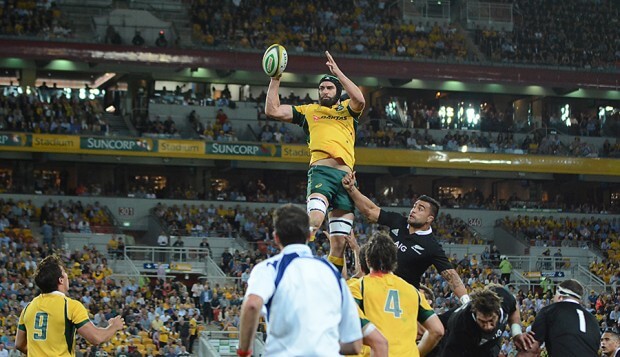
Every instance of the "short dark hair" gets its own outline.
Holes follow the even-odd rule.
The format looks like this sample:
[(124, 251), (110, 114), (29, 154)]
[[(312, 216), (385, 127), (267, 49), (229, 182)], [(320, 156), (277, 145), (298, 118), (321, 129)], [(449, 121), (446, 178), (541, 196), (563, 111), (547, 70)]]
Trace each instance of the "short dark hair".
[(612, 334), (613, 338), (614, 338), (620, 342), (620, 335), (619, 331), (615, 328), (613, 327), (609, 327), (604, 330), (603, 333), (607, 333)]
[(42, 293), (50, 293), (57, 290), (59, 282), (59, 280), (62, 276), (64, 265), (59, 256), (52, 254), (43, 259), (38, 266), (34, 277), (36, 285), (41, 289)]
[(368, 246), (369, 245), (365, 244), (360, 247), (359, 255), (360, 267), (361, 270), (365, 275), (370, 273), (370, 270), (368, 266), (367, 260), (367, 252)]
[(433, 291), (430, 288), (423, 284), (420, 284), (420, 288), (419, 289), (424, 295), (426, 299), (431, 305), (433, 304), (435, 299), (435, 295)]
[(305, 244), (309, 236), (310, 232), (309, 218), (306, 212), (300, 208), (291, 204), (286, 204), (276, 209), (276, 210), (273, 216), (273, 223), (274, 229), (282, 245), (285, 246), (292, 244)]
[(501, 306), (502, 298), (494, 291), (486, 288), (476, 290), (470, 294), (471, 301), (470, 303), (472, 312), (478, 312), (484, 315), (499, 314)]
[(418, 198), (418, 200), (426, 202), (430, 204), (431, 206), (432, 211), (432, 215), (436, 218), (439, 212), (440, 207), (440, 203), (438, 201), (431, 197), (426, 195), (423, 195)]
[(369, 267), (376, 271), (387, 272), (393, 272), (397, 266), (397, 249), (393, 241), (389, 235), (382, 231), (375, 231), (368, 241), (366, 254)]
[(584, 295), (585, 290), (582, 284), (578, 281), (574, 279), (568, 279), (563, 281), (557, 286), (559, 287), (567, 289), (579, 295), (579, 300), (581, 300)]

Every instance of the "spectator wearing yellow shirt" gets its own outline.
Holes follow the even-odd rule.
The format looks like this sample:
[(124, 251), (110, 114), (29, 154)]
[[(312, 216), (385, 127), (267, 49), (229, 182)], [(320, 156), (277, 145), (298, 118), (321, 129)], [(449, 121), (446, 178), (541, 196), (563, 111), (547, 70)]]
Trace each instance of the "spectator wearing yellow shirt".
[[(155, 315), (155, 317), (151, 323), (151, 327), (153, 331), (161, 331), (162, 327), (164, 326), (164, 322), (160, 319), (160, 315)], [(161, 333), (160, 335), (160, 342), (161, 340)]]
[(108, 266), (107, 265), (103, 265), (102, 271), (104, 275), (104, 278), (107, 277), (111, 276), (113, 274), (113, 270)]
[(107, 245), (108, 254), (111, 256), (116, 254), (118, 250), (118, 242), (113, 235), (108, 242)]
[(189, 330), (190, 334), (189, 341), (189, 346), (188, 350), (190, 354), (193, 353), (193, 345), (198, 335), (198, 325), (197, 321), (193, 316), (189, 321)]
[(101, 266), (98, 266), (96, 270), (92, 273), (92, 277), (95, 281), (96, 284), (101, 283), (105, 277), (104, 272)]
[(170, 335), (170, 332), (166, 326), (162, 325), (159, 329), (159, 337), (160, 347), (162, 347), (168, 344), (169, 339)]
[(82, 274), (82, 270), (79, 262), (75, 262), (70, 272), (71, 276), (71, 278), (75, 278), (73, 279), (80, 277)]

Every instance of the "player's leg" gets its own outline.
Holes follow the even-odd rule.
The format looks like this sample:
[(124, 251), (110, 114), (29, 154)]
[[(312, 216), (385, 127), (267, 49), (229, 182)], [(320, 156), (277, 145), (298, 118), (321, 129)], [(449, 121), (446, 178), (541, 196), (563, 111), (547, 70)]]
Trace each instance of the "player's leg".
[(327, 209), (329, 205), (329, 202), (327, 198), (323, 193), (313, 192), (308, 196), (307, 201), (307, 211), (309, 218), (310, 227), (309, 228), (311, 232), (311, 239), (312, 241), (316, 232), (321, 226), (324, 220), (327, 213)]
[(318, 166), (312, 166), (308, 172), (307, 195), (307, 211), (309, 218), (311, 236), (310, 241), (313, 241), (317, 230), (321, 227), (326, 216), (330, 202), (331, 193), (330, 188), (331, 187), (328, 167)]
[(346, 243), (345, 237), (351, 234), (353, 227), (355, 205), (342, 185), (342, 178), (347, 174), (345, 171), (335, 170), (332, 183), (332, 187), (334, 194), (331, 201), (331, 208), (333, 209), (329, 216), (330, 246), (330, 255), (329, 260), (341, 270), (344, 265), (344, 255)]
[(334, 209), (329, 214), (329, 231), (330, 251), (328, 259), (331, 263), (335, 265), (338, 270), (341, 271), (344, 265), (344, 255), (346, 242), (345, 237), (349, 235), (351, 232), (353, 225), (354, 213), (339, 209)]

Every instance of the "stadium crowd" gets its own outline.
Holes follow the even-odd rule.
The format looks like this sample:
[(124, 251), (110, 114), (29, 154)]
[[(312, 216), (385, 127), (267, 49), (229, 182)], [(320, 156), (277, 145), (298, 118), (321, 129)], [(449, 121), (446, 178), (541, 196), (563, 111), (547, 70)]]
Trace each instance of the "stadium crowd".
[(5, 2), (3, 7), (0, 10), (0, 35), (23, 36), (32, 36), (50, 38), (57, 38), (72, 37), (72, 32), (69, 19), (64, 17), (62, 12), (55, 1), (47, 0), (35, 0), (23, 1), (11, 0)]
[(558, 219), (554, 217), (522, 216), (520, 215), (515, 218), (506, 217), (499, 223), (514, 235), (523, 234), (534, 246), (564, 247), (580, 247), (584, 248), (593, 247), (601, 247), (604, 253), (613, 256), (618, 252), (618, 244), (620, 244), (620, 223), (617, 218), (606, 219), (586, 218), (581, 219), (566, 217)]
[[(208, 328), (235, 332), (239, 327), (239, 307), (242, 300), (244, 284), (224, 287), (199, 281), (190, 287), (167, 280), (163, 283), (155, 281), (149, 283), (134, 280), (118, 281), (109, 278), (111, 271), (106, 264), (106, 258), (100, 253), (86, 248), (64, 256), (72, 278), (71, 296), (78, 297), (92, 312), (91, 320), (98, 326), (105, 326), (108, 317), (121, 313), (127, 323), (127, 329), (97, 349), (89, 346), (80, 339), (78, 355), (93, 356), (97, 350), (104, 351), (109, 355), (124, 356), (150, 355), (183, 356), (199, 331)], [(6, 319), (0, 332), (7, 347), (11, 350), (16, 321), (9, 316), (18, 316), (19, 312), (32, 297), (34, 292), (33, 286), (27, 284), (27, 275), (34, 271), (37, 258), (50, 253), (45, 247), (36, 249), (22, 248), (20, 257), (26, 256), (23, 262), (18, 260), (16, 272), (8, 277), (0, 286), (0, 300)], [(240, 282), (246, 282), (248, 271), (259, 261), (278, 252), (272, 249), (265, 254), (258, 251), (224, 253), (222, 257), (223, 268), (232, 276), (240, 276)], [(529, 291), (513, 290), (519, 302), (524, 327), (529, 326), (540, 309), (550, 303), (552, 289), (536, 287)], [(465, 258), (458, 262), (453, 261), (468, 288), (472, 289), (500, 280), (497, 272), (488, 265), (477, 264), (475, 259), (469, 261)], [(618, 295), (591, 291), (588, 300), (588, 307), (596, 313), (602, 328), (618, 325)], [(438, 313), (444, 312), (458, 304), (441, 276), (432, 270), (425, 274), (424, 282), (435, 294), (433, 305)], [(12, 267), (11, 260), (0, 260), (8, 272)], [(507, 357), (514, 348), (508, 341), (504, 347)], [(504, 337), (506, 341), (510, 340), (509, 332), (505, 330)], [(12, 245), (7, 252), (15, 254)]]
[[(224, 46), (242, 48), (265, 48), (274, 43), (279, 43), (287, 47), (292, 52), (320, 52), (326, 50), (337, 54), (341, 53), (411, 57), (441, 59), (449, 58), (463, 60), (468, 56), (464, 43), (464, 35), (451, 25), (442, 26), (428, 23), (413, 24), (402, 21), (400, 6), (390, 6), (384, 1), (375, 2), (366, 0), (358, 1), (348, 0), (337, 4), (324, 1), (300, 6), (284, 1), (260, 1), (256, 3), (242, 3), (237, 6), (209, 2), (204, 0), (197, 0), (192, 2), (190, 13), (195, 41), (208, 46)], [(350, 12), (342, 13), (342, 8), (350, 8)]]
[[(46, 90), (33, 91), (29, 94), (4, 90), (4, 93), (0, 93), (0, 131), (60, 134), (83, 134), (106, 135), (109, 131), (109, 126), (103, 117), (103, 109), (100, 101), (93, 99), (80, 99), (76, 96), (69, 99), (55, 90)], [(48, 91), (55, 93), (47, 98)]]
[[(250, 242), (269, 241), (273, 231), (272, 222), (272, 216), (273, 210), (268, 210), (264, 208), (252, 210), (241, 205), (232, 206), (227, 208), (222, 205), (216, 206), (211, 203), (208, 207), (204, 204), (196, 205), (169, 206), (159, 203), (152, 212), (164, 223), (167, 231), (174, 235), (222, 237), (241, 237)], [(461, 218), (441, 213), (435, 221), (436, 236), (441, 242), (449, 244), (484, 244)], [(363, 241), (373, 231), (379, 227), (375, 224), (370, 224), (357, 217), (355, 226), (356, 236)], [(317, 242), (315, 252), (320, 251), (328, 252), (327, 239), (324, 237)]]
[(104, 207), (97, 202), (85, 205), (78, 201), (56, 201), (49, 200), (40, 207), (36, 207), (30, 200), (8, 200), (0, 199), (0, 231), (10, 228), (30, 230), (32, 220), (38, 220), (38, 225), (43, 242), (49, 245), (58, 243), (61, 232), (73, 232), (90, 233), (106, 231), (110, 229), (112, 220)]
[[(620, 139), (607, 139), (600, 147), (579, 137), (582, 136), (600, 136), (602, 132), (599, 118), (582, 113), (575, 116), (575, 125), (569, 126), (569, 132), (576, 135), (570, 142), (550, 129), (562, 127), (554, 115), (549, 118), (548, 129), (534, 130), (520, 141), (516, 140), (512, 132), (515, 128), (505, 131), (508, 126), (489, 109), (481, 118), (483, 132), (443, 129), (444, 137), (436, 137), (426, 129), (428, 123), (431, 128), (439, 129), (437, 109), (419, 104), (419, 109), (412, 109), (411, 122), (415, 129), (401, 128), (388, 122), (376, 107), (369, 110), (367, 122), (362, 124), (357, 130), (356, 145), (375, 148), (405, 148), (415, 150), (440, 147), (447, 151), (457, 151), (464, 147), (475, 150), (483, 149), (489, 152), (500, 152), (583, 157), (620, 157)], [(80, 99), (76, 97), (69, 99), (54, 88), (41, 87), (29, 94), (18, 93), (15, 86), (8, 86), (0, 96), (0, 131), (63, 134), (108, 135), (111, 129), (104, 116), (101, 101), (96, 99)], [(220, 108), (214, 118), (204, 120), (193, 110), (188, 117), (190, 136), (208, 141), (233, 142), (240, 140), (224, 108)], [(134, 126), (144, 136), (171, 138), (178, 138), (186, 135), (170, 115), (164, 121), (156, 114), (152, 119), (148, 116), (138, 116)], [(273, 143), (303, 143), (305, 139), (293, 133), (289, 125), (275, 123), (259, 119), (254, 138), (245, 137), (245, 140), (254, 140)], [(615, 127), (620, 116), (617, 112), (605, 122), (608, 127)], [(500, 132), (485, 131), (485, 127), (490, 130), (494, 128)]]
[[(209, 188), (201, 189), (189, 184), (168, 185), (162, 189), (144, 182), (137, 181), (128, 183), (127, 188), (117, 187), (109, 183), (104, 184), (96, 182), (80, 183), (76, 188), (65, 191), (58, 187), (54, 187), (41, 181), (34, 186), (28, 186), (21, 182), (0, 182), (0, 191), (7, 193), (31, 193), (60, 195), (126, 197), (158, 199), (179, 199), (236, 202), (293, 203), (302, 203), (306, 201), (302, 193), (281, 187), (276, 187), (259, 178), (244, 177), (238, 180), (231, 180), (224, 185), (213, 183)], [(614, 205), (605, 205), (591, 201), (581, 201), (558, 195), (554, 200), (540, 201), (531, 201), (520, 197), (514, 193), (508, 197), (494, 197), (474, 188), (458, 194), (440, 195), (440, 201), (443, 207), (459, 209), (497, 210), (504, 211), (515, 209), (547, 209), (565, 212), (606, 214), (618, 212), (618, 207)], [(399, 207), (409, 207), (412, 203), (412, 199), (421, 194), (409, 187), (405, 189), (386, 193), (382, 192), (369, 193), (369, 197), (380, 206)], [(296, 187), (304, 186), (305, 182), (300, 181)]]
[(518, 63), (572, 67), (591, 69), (602, 69), (615, 68), (620, 60), (620, 46), (616, 15), (619, 10), (618, 3), (614, 1), (598, 1), (594, 7), (593, 3), (576, 0), (561, 1), (527, 0), (514, 0), (513, 4), (514, 16), (514, 28), (512, 32), (486, 29), (478, 29), (475, 33), (476, 42), (488, 59), (498, 62)]
[[(107, 259), (114, 258), (87, 246), (73, 252), (55, 250), (62, 256), (72, 280), (70, 295), (81, 300), (92, 313), (91, 320), (98, 326), (105, 326), (108, 317), (120, 314), (125, 318), (128, 327), (109, 342), (97, 348), (87, 345), (83, 339), (78, 340), (79, 356), (93, 356), (97, 351), (118, 356), (184, 356), (192, 350), (198, 332), (204, 328), (235, 332), (239, 327), (239, 308), (250, 271), (256, 263), (279, 252), (269, 234), (272, 216), (268, 210), (246, 211), (249, 215), (253, 215), (264, 231), (259, 237), (264, 240), (263, 244), (243, 252), (224, 250), (219, 262), (222, 269), (228, 276), (236, 278), (236, 283), (224, 286), (199, 280), (190, 286), (163, 276), (158, 279), (139, 279), (114, 276)], [(37, 294), (30, 279), (39, 260), (54, 251), (53, 245), (42, 242), (37, 241), (28, 228), (20, 228), (14, 216), (20, 216), (18, 208), (31, 211), (31, 219), (41, 221), (50, 216), (54, 202), (49, 202), (39, 210), (29, 202), (6, 203), (2, 204), (2, 212), (12, 214), (8, 224), (3, 226), (4, 237), (0, 242), (0, 318), (0, 339), (11, 350), (19, 312)], [(480, 255), (450, 256), (451, 261), (469, 290), (500, 281), (497, 265), (500, 253), (495, 246)], [(542, 284), (525, 291), (512, 289), (520, 304), (524, 328), (532, 323), (537, 311), (550, 303), (552, 285)], [(602, 328), (618, 325), (620, 293), (612, 293), (591, 291), (586, 304), (595, 313)], [(177, 218), (188, 217), (190, 212), (203, 214), (203, 219), (222, 222), (223, 217), (231, 218), (234, 211), (215, 206), (171, 207), (161, 205), (154, 211), (159, 217)], [(458, 301), (452, 294), (445, 279), (434, 270), (429, 270), (421, 280), (434, 292), (433, 306), (439, 314), (458, 305)], [(462, 221), (442, 214), (435, 223), (436, 235), (447, 244), (464, 225)], [(616, 288), (619, 277), (618, 260), (615, 256), (602, 262), (592, 264), (591, 271), (608, 275), (608, 282)], [(356, 233), (361, 243), (378, 226), (358, 221)], [(328, 249), (326, 236), (319, 233), (313, 247), (317, 256), (322, 257)], [(617, 244), (617, 222), (598, 222), (601, 232), (613, 232)], [(245, 225), (234, 220), (222, 224), (237, 227), (243, 232)], [(347, 258), (351, 272), (356, 269), (352, 255), (348, 253)], [(503, 346), (507, 357), (515, 348), (507, 342)], [(261, 228), (254, 227), (244, 233), (260, 232)], [(190, 223), (187, 233), (197, 233)], [(505, 341), (510, 341), (509, 331), (504, 332)], [(459, 237), (451, 242), (467, 243)]]

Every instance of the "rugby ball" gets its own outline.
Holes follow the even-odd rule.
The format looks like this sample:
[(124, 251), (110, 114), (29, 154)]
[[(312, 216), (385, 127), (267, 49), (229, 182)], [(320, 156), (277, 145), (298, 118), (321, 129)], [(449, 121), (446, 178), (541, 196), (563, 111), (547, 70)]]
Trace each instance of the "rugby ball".
[(288, 57), (286, 49), (282, 46), (278, 44), (274, 44), (269, 46), (265, 52), (262, 61), (262, 67), (264, 71), (268, 76), (273, 77), (277, 77), (281, 76), (285, 69), (288, 61)]

